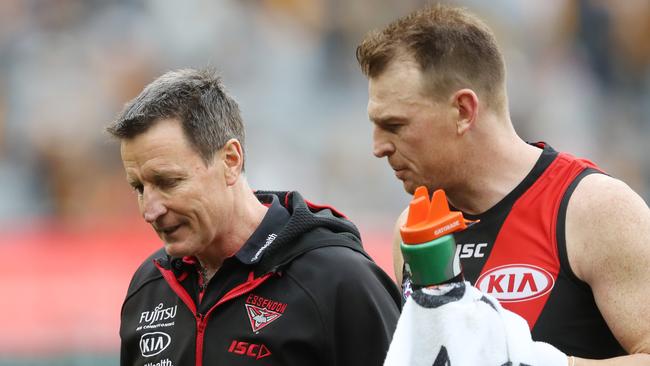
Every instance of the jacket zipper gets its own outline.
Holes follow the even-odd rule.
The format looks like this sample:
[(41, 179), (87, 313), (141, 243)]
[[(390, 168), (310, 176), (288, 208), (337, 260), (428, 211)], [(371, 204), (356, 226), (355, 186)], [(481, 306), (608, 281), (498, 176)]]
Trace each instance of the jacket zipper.
[(196, 320), (197, 331), (196, 338), (196, 345), (195, 366), (202, 366), (203, 362), (203, 352), (204, 336), (207, 325), (208, 318), (215, 309), (222, 304), (235, 298), (243, 295), (251, 291), (260, 285), (273, 275), (273, 272), (267, 273), (255, 279), (253, 271), (250, 272), (247, 281), (233, 288), (227, 293), (214, 305), (204, 314), (198, 312), (196, 305), (191, 297), (178, 281), (173, 272), (164, 268), (156, 261), (154, 261), (156, 266), (172, 289), (186, 305), (193, 314)]
[(197, 324), (196, 347), (195, 362), (196, 366), (202, 366), (203, 356), (202, 358), (203, 352), (204, 336), (205, 330), (207, 323), (207, 317), (200, 313), (195, 314)]

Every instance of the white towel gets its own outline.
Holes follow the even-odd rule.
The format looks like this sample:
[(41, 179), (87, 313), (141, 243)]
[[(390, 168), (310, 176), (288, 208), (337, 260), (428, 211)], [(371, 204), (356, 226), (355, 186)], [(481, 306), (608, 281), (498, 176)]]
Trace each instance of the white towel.
[(468, 282), (460, 282), (415, 291), (406, 301), (383, 366), (475, 366), (479, 365), (492, 366), (567, 366), (568, 362), (566, 355), (547, 343), (533, 341), (526, 321), (518, 315), (501, 307), (496, 299), (482, 293)]

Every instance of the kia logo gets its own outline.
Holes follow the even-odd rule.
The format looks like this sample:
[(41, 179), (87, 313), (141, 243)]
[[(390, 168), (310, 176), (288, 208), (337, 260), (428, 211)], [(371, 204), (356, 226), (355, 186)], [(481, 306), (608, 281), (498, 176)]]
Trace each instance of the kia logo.
[(549, 272), (542, 268), (527, 264), (513, 264), (496, 267), (482, 274), (477, 280), (476, 285), (481, 291), (494, 297), (503, 303), (524, 301), (534, 299), (546, 294), (554, 287), (554, 279)]
[(160, 353), (168, 347), (171, 341), (171, 337), (167, 334), (162, 332), (153, 332), (149, 333), (142, 334), (139, 344), (141, 353), (144, 357), (150, 357), (156, 355)]

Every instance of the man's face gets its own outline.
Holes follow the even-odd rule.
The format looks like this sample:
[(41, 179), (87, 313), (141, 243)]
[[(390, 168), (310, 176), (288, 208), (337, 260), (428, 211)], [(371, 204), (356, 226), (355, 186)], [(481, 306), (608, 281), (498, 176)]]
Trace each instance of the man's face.
[(223, 232), (229, 216), (228, 207), (232, 207), (227, 190), (224, 174), (224, 168), (219, 158), (221, 152), (217, 152), (213, 163), (207, 166), (197, 152), (191, 148), (182, 131), (180, 123), (173, 118), (159, 121), (143, 133), (131, 139), (124, 139), (121, 144), (121, 154), (128, 182), (137, 193), (140, 211), (146, 221), (150, 224), (164, 242), (167, 253), (175, 257), (199, 255), (218, 238), (219, 231)]
[(456, 126), (454, 122), (454, 109), (451, 104), (443, 100), (436, 101), (434, 97), (425, 93), (423, 86), (424, 78), (417, 64), (410, 59), (396, 59), (379, 75), (369, 79), (369, 93), (368, 112), (370, 120), (374, 123), (373, 142), (373, 152), (376, 157), (386, 157), (397, 178), (401, 180), (406, 191), (412, 194), (418, 186), (425, 185), (430, 189), (445, 188), (453, 179), (455, 159), (458, 153)]

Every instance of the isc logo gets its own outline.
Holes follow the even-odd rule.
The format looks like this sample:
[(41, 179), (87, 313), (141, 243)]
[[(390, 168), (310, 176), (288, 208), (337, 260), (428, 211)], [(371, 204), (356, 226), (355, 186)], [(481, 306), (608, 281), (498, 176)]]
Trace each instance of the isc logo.
[(458, 244), (456, 248), (456, 254), (455, 252), (456, 257), (464, 259), (465, 258), (481, 258), (485, 256), (485, 253), (482, 251), (489, 245), (486, 243), (477, 243), (479, 244), (471, 243), (467, 243), (465, 244)]
[(156, 355), (160, 353), (169, 346), (171, 341), (171, 337), (167, 334), (162, 332), (154, 332), (150, 333), (146, 333), (142, 335), (139, 344), (141, 353), (144, 357), (148, 357)]
[(255, 358), (256, 359), (260, 359), (271, 355), (271, 353), (267, 347), (263, 344), (257, 344), (234, 340), (233, 340), (227, 352), (233, 353), (239, 355), (243, 355)]
[(481, 291), (490, 295), (502, 302), (516, 302), (530, 300), (544, 295), (550, 291), (554, 285), (554, 280), (550, 273), (542, 268), (536, 266), (525, 264), (513, 264), (494, 268), (482, 274), (477, 280), (476, 285)]

